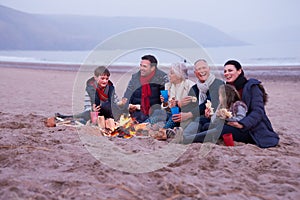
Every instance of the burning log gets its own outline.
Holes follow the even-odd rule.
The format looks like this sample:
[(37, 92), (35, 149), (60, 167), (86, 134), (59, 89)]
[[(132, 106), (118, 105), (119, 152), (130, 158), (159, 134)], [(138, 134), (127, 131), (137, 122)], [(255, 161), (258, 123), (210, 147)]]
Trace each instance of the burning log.
[(104, 116), (98, 116), (98, 125), (100, 128), (105, 129), (105, 120)]
[(128, 139), (133, 137), (134, 136), (148, 136), (147, 123), (139, 123), (131, 117), (122, 115), (120, 119), (119, 123), (114, 123), (116, 122), (112, 119), (108, 119), (104, 122), (106, 126), (104, 130), (102, 128), (102, 133), (104, 136), (111, 137), (119, 137)]

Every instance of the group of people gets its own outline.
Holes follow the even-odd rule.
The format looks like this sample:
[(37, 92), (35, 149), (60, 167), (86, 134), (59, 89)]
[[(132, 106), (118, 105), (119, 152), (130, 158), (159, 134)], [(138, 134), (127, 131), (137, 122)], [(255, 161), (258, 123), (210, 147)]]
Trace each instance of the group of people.
[[(148, 123), (152, 125), (160, 124), (169, 137), (173, 137), (179, 132), (181, 132), (182, 138), (181, 142), (186, 144), (196, 142), (215, 142), (227, 133), (232, 133), (234, 141), (254, 144), (262, 148), (274, 147), (278, 144), (279, 140), (278, 134), (274, 131), (265, 111), (265, 104), (267, 99), (267, 95), (259, 80), (253, 79), (248, 79), (244, 76), (244, 72), (240, 63), (235, 60), (229, 60), (224, 65), (224, 75), (225, 81), (218, 78), (211, 72), (208, 63), (203, 59), (197, 60), (194, 64), (194, 73), (198, 81), (194, 82), (188, 78), (188, 69), (184, 63), (176, 63), (171, 66), (168, 74), (158, 68), (158, 62), (154, 55), (145, 55), (141, 58), (139, 71), (132, 75), (121, 101), (117, 97), (113, 83), (109, 80), (110, 76), (109, 70), (105, 67), (101, 66), (95, 69), (94, 76), (87, 81), (86, 86), (86, 99), (90, 99), (90, 110), (97, 111), (106, 118), (113, 118), (118, 120), (121, 114), (127, 113), (139, 123)], [(89, 108), (86, 111), (74, 117), (83, 117), (87, 120), (89, 116)], [(168, 90), (168, 100), (167, 103), (160, 92), (163, 90)], [(179, 107), (179, 113), (171, 114), (171, 107)], [(59, 114), (61, 118), (65, 116)]]

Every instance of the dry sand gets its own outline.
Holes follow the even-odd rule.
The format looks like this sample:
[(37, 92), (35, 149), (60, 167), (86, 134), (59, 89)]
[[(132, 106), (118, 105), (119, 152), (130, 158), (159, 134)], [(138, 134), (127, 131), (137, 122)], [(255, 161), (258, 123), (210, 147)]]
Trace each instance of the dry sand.
[[(47, 117), (53, 116), (55, 112), (72, 113), (72, 96), (76, 72), (41, 70), (0, 68), (0, 83), (1, 98), (0, 121), (0, 199), (271, 199), (300, 199), (300, 134), (299, 121), (300, 95), (296, 88), (299, 84), (299, 77), (285, 78), (264, 78), (263, 83), (270, 97), (266, 109), (274, 128), (280, 136), (279, 146), (267, 149), (261, 149), (253, 145), (237, 143), (235, 147), (228, 147), (221, 145), (194, 144), (185, 146), (173, 146), (164, 141), (159, 141), (149, 138), (133, 138), (128, 140), (120, 138), (108, 139), (98, 135), (94, 128), (88, 127), (77, 128), (66, 126), (60, 126), (51, 128), (45, 127), (44, 122)], [(118, 87), (117, 91), (120, 96), (129, 79), (120, 74), (112, 74), (112, 78)]]

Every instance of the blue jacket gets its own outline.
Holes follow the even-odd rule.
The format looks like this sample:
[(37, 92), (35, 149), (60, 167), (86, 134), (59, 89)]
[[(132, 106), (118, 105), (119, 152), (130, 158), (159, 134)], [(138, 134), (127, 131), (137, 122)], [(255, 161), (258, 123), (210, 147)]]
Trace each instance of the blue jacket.
[(263, 94), (261, 90), (260, 90), (258, 86), (261, 82), (255, 79), (249, 79), (243, 88), (242, 99), (248, 107), (248, 111), (247, 115), (243, 119), (239, 121), (243, 126), (242, 131), (249, 131), (252, 138), (259, 147), (263, 148), (272, 147), (277, 145), (279, 141), (279, 137), (277, 133), (275, 133), (272, 127), (271, 123), (266, 114), (263, 99)]

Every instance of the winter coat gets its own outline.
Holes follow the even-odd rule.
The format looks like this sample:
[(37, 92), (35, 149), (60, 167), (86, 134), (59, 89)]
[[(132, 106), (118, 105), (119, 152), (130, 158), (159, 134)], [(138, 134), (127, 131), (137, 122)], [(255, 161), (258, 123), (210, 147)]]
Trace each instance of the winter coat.
[[(160, 109), (161, 107), (160, 94), (160, 90), (164, 90), (165, 89), (165, 85), (168, 81), (168, 75), (164, 72), (162, 70), (156, 69), (155, 75), (154, 76), (150, 81), (149, 85), (150, 85), (151, 92), (150, 101), (150, 106), (152, 110), (155, 109)], [(124, 97), (128, 99), (128, 104), (137, 104), (141, 105), (142, 90), (142, 86), (140, 80), (141, 75), (140, 72), (136, 72), (138, 73), (133, 74), (131, 79), (128, 84), (127, 88), (124, 94)], [(144, 118), (140, 118), (142, 119), (136, 119), (141, 122), (142, 121), (146, 119)]]
[(258, 86), (261, 82), (255, 79), (249, 79), (243, 88), (242, 98), (243, 102), (245, 102), (248, 107), (248, 111), (246, 117), (238, 122), (243, 125), (242, 131), (245, 132), (249, 131), (252, 138), (258, 146), (263, 148), (272, 147), (277, 145), (279, 141), (279, 137), (277, 133), (275, 133), (272, 127), (271, 123), (266, 114), (263, 99), (263, 94), (261, 90), (260, 90)]
[(94, 86), (96, 85), (97, 87), (97, 83), (93, 76), (86, 83), (86, 91), (90, 97), (91, 105), (96, 104), (98, 107), (101, 103), (100, 115), (102, 115), (106, 118), (112, 118), (117, 119), (119, 118), (121, 114), (125, 112), (124, 108), (121, 108), (117, 106), (118, 98), (116, 92), (115, 94), (115, 89), (113, 84), (110, 80), (106, 88), (108, 97), (107, 101), (101, 101)]

